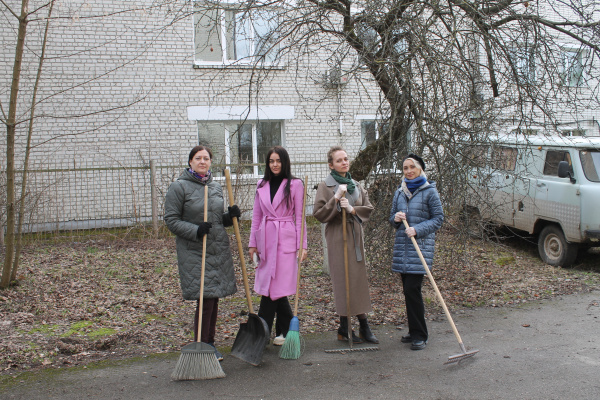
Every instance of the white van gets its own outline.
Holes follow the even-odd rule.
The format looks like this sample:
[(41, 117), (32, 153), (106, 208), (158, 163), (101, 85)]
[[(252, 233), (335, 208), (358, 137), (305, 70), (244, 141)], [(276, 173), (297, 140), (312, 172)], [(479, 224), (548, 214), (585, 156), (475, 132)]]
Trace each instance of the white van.
[(538, 235), (538, 250), (543, 261), (553, 266), (568, 266), (574, 263), (579, 247), (600, 246), (600, 137), (525, 136), (513, 135), (492, 137), (485, 145), (465, 145), (463, 157), (470, 166), (468, 179), (471, 192), (467, 197), (467, 215), (475, 215), (485, 220), (522, 230)]

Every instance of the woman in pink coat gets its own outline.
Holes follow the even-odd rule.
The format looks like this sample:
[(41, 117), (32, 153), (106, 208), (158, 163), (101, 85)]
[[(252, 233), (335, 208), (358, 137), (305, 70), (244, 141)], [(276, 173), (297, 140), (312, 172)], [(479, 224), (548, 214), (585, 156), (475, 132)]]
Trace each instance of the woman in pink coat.
[(287, 296), (296, 294), (297, 274), (297, 256), (304, 260), (307, 256), (307, 239), (305, 233), (303, 246), (300, 246), (300, 235), (303, 205), (303, 182), (292, 176), (289, 155), (283, 147), (277, 146), (268, 150), (264, 178), (258, 182), (255, 198), (249, 245), (250, 258), (254, 259), (255, 255), (259, 259), (255, 275), (255, 291), (262, 296), (258, 315), (265, 320), (271, 332), (275, 313), (277, 316), (275, 345), (283, 345), (293, 314)]

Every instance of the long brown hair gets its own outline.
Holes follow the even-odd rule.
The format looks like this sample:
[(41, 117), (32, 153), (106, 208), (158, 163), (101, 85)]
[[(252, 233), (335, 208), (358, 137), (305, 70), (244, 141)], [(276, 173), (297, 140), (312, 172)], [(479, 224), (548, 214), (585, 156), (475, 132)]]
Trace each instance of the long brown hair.
[(265, 160), (266, 167), (264, 176), (262, 181), (259, 186), (259, 188), (263, 186), (268, 182), (272, 180), (274, 176), (270, 168), (269, 163), (269, 159), (272, 154), (275, 153), (279, 155), (282, 166), (280, 176), (288, 180), (284, 189), (284, 198), (288, 206), (290, 206), (290, 192), (291, 180), (296, 178), (292, 175), (291, 170), (291, 164), (289, 155), (285, 148), (281, 146), (274, 146), (268, 150)]

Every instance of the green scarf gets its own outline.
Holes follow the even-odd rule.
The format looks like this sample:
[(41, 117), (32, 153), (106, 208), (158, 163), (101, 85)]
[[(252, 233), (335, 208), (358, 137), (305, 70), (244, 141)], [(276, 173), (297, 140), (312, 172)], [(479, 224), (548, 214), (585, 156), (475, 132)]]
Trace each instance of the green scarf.
[(351, 176), (349, 172), (347, 172), (345, 177), (342, 176), (334, 170), (332, 168), (331, 173), (331, 174), (336, 181), (337, 182), (341, 184), (346, 184), (348, 193), (351, 194), (354, 192), (356, 186), (353, 182)]

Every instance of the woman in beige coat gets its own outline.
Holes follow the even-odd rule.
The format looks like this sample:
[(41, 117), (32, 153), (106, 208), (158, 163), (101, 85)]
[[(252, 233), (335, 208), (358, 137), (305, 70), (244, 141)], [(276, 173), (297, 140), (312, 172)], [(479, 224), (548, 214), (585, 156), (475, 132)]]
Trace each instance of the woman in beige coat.
[(348, 317), (346, 297), (345, 269), (343, 251), (342, 209), (346, 209), (347, 217), (347, 234), (350, 301), (350, 311), (353, 315), (357, 315), (360, 323), (359, 338), (352, 332), (353, 343), (360, 343), (366, 341), (373, 343), (379, 343), (378, 339), (372, 334), (367, 321), (367, 314), (372, 310), (371, 305), (365, 261), (362, 224), (368, 220), (373, 208), (368, 199), (367, 193), (356, 181), (352, 180), (349, 171), (350, 165), (347, 154), (343, 148), (337, 146), (331, 148), (328, 154), (328, 162), (331, 173), (318, 187), (313, 210), (314, 217), (322, 223), (326, 223), (325, 234), (328, 251), (328, 260), (335, 301), (336, 312), (340, 317), (340, 326), (338, 330), (338, 340), (348, 340)]

